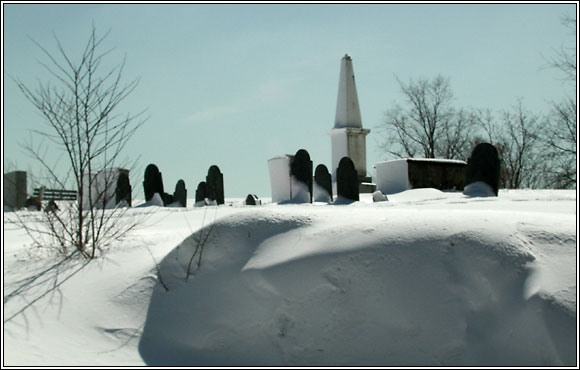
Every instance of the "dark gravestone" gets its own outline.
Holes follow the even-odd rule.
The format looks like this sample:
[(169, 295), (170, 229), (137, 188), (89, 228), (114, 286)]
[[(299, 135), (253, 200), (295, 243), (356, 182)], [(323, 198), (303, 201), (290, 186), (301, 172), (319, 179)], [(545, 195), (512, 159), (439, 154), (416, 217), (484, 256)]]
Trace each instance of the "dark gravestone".
[(162, 198), (165, 207), (166, 206), (171, 204), (174, 203), (174, 198), (172, 194), (167, 193), (163, 193)]
[(206, 199), (208, 196), (207, 186), (206, 182), (201, 182), (199, 183), (196, 191), (195, 200), (196, 205), (200, 205), (202, 201), (205, 206)]
[(13, 171), (15, 172), (4, 173), (3, 178), (3, 184), (4, 194), (3, 192), (4, 205), (14, 209), (18, 209), (26, 206), (27, 198), (27, 172), (23, 171)]
[(42, 207), (42, 203), (40, 199), (37, 197), (30, 197), (26, 200), (25, 205), (25, 207), (29, 210), (35, 210), (40, 211)]
[(145, 202), (150, 201), (154, 194), (158, 192), (163, 199), (164, 197), (164, 190), (163, 185), (162, 176), (156, 165), (152, 164), (149, 164), (145, 171), (143, 186), (144, 186)]
[(216, 201), (217, 205), (225, 204), (224, 191), (223, 179), (223, 175), (220, 170), (218, 166), (213, 165), (208, 169), (208, 174), (206, 178), (207, 190), (207, 198), (211, 201)]
[(117, 181), (115, 193), (115, 203), (118, 204), (123, 201), (126, 201), (128, 206), (131, 207), (131, 193), (132, 189), (130, 183), (128, 174), (124, 172), (119, 174)]
[[(326, 166), (321, 164), (316, 167), (314, 179), (318, 187), (326, 191), (331, 202), (333, 200), (332, 189), (332, 178)], [(326, 198), (324, 195), (322, 198)]]
[(340, 161), (337, 170), (337, 195), (343, 197), (347, 199), (358, 201), (359, 199), (359, 189), (358, 174), (352, 161), (349, 157), (343, 157)]
[(55, 213), (60, 210), (57, 204), (54, 200), (50, 200), (45, 208), (45, 212), (50, 212)]
[[(296, 153), (292, 158), (290, 172), (294, 179), (301, 183), (305, 186), (308, 191), (309, 195), (309, 202), (312, 203), (312, 191), (313, 185), (312, 176), (313, 164), (307, 151), (303, 149), (299, 149)], [(291, 195), (294, 197), (295, 193)]]
[(179, 202), (181, 207), (186, 207), (187, 191), (184, 180), (181, 179), (177, 182), (173, 196), (173, 201), (175, 202)]
[(494, 146), (488, 143), (481, 143), (475, 147), (468, 161), (467, 165), (466, 184), (468, 185), (480, 181), (490, 185), (496, 197), (498, 195), (500, 168), (500, 162), (497, 150)]
[(245, 204), (248, 205), (261, 205), (261, 200), (254, 194), (248, 194), (248, 195), (246, 198)]

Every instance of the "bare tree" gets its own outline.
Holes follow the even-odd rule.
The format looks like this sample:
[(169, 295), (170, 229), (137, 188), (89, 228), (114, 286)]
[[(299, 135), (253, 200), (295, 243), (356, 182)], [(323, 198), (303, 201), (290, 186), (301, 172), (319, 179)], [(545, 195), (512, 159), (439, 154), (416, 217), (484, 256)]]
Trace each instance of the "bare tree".
[(406, 101), (405, 107), (397, 104), (385, 112), (385, 120), (379, 128), (383, 133), (385, 139), (381, 146), (385, 152), (396, 157), (412, 157), (421, 156), (427, 158), (466, 159), (472, 147), (474, 124), (473, 115), (462, 109), (456, 109), (452, 106), (453, 98), (449, 80), (439, 75), (431, 80), (426, 79), (412, 80), (407, 84), (396, 78)]
[[(95, 258), (98, 251), (113, 241), (122, 238), (137, 225), (133, 222), (121, 222), (125, 207), (112, 207), (115, 187), (120, 173), (114, 169), (121, 167), (132, 168), (131, 164), (121, 158), (121, 154), (128, 141), (139, 127), (144, 123), (143, 112), (134, 115), (118, 113), (120, 105), (138, 86), (138, 78), (127, 83), (122, 82), (125, 60), (110, 69), (102, 70), (110, 50), (102, 50), (103, 42), (109, 34), (97, 36), (94, 25), (87, 42), (78, 60), (74, 60), (65, 50), (55, 35), (57, 53), (52, 53), (40, 44), (36, 43), (47, 58), (47, 62), (42, 64), (54, 81), (39, 82), (34, 90), (20, 81), (15, 81), (25, 96), (41, 114), (46, 124), (44, 128), (33, 132), (42, 139), (42, 145), (36, 146), (31, 142), (24, 145), (25, 151), (45, 169), (50, 186), (63, 189), (70, 185), (78, 192), (76, 201), (67, 203), (57, 212), (43, 212), (38, 216), (42, 218), (41, 227), (27, 226), (28, 234), (38, 243), (47, 243), (46, 237), (66, 255), (72, 250), (89, 259)], [(44, 151), (55, 148), (63, 153), (64, 165), (49, 163)]]
[(539, 136), (541, 117), (524, 109), (521, 98), (517, 102), (511, 109), (500, 112), (500, 117), (496, 118), (489, 109), (476, 111), (474, 116), (478, 125), (484, 133), (484, 137), (476, 141), (487, 141), (497, 147), (501, 162), (500, 187), (509, 189), (528, 188), (537, 188), (543, 184), (543, 162), (540, 157), (540, 147)]
[[(558, 101), (551, 101), (552, 109), (546, 120), (542, 138), (545, 145), (546, 158), (549, 162), (546, 173), (548, 185), (557, 188), (575, 188), (577, 179), (576, 173), (577, 145), (577, 115), (576, 82), (577, 71), (576, 56), (576, 43), (570, 46), (562, 46), (558, 49), (554, 49), (554, 56), (548, 58), (548, 67), (558, 70), (563, 77), (563, 81), (571, 87), (568, 96)], [(562, 20), (562, 24), (576, 36), (576, 19), (566, 15)]]

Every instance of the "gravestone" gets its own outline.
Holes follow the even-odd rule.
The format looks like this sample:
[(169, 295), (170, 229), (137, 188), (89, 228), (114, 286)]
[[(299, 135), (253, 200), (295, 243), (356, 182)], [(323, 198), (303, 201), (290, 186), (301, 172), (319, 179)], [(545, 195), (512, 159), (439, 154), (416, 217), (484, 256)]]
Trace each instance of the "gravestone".
[(30, 197), (26, 200), (25, 205), (25, 207), (29, 210), (31, 211), (35, 210), (40, 211), (42, 208), (42, 204), (41, 200), (37, 197)]
[(306, 197), (308, 202), (312, 203), (312, 191), (313, 185), (312, 176), (313, 164), (307, 151), (303, 149), (301, 149), (296, 152), (291, 161), (290, 170), (291, 177), (295, 180), (295, 184), (292, 190), (292, 198), (296, 199), (297, 194), (300, 198), (300, 193), (306, 191), (309, 193)]
[(388, 199), (384, 193), (380, 190), (378, 190), (373, 193), (373, 202), (380, 202), (387, 201)]
[(187, 191), (184, 180), (181, 179), (177, 182), (173, 196), (173, 201), (175, 202), (179, 202), (180, 206), (182, 207), (186, 207)]
[(128, 174), (129, 173), (121, 172), (118, 177), (117, 182), (115, 193), (115, 199), (116, 205), (123, 201), (125, 201), (130, 208), (131, 206), (131, 192), (132, 190)]
[(55, 213), (60, 210), (57, 204), (54, 200), (50, 200), (45, 208), (45, 212), (50, 212)]
[(358, 201), (359, 199), (359, 189), (358, 174), (355, 168), (354, 164), (351, 159), (347, 157), (343, 157), (340, 161), (337, 170), (337, 195), (343, 197), (347, 199)]
[(206, 182), (201, 181), (198, 185), (196, 192), (195, 199), (195, 205), (197, 206), (201, 206), (206, 205), (206, 198), (208, 197), (207, 186)]
[(162, 197), (163, 205), (166, 206), (167, 206), (173, 203), (174, 201), (173, 195), (168, 193), (165, 193), (165, 192), (160, 196)]
[(318, 187), (318, 190), (324, 192), (321, 194), (317, 194), (315, 201), (324, 201), (333, 200), (332, 189), (332, 178), (327, 168), (324, 164), (321, 164), (316, 167), (314, 179), (315, 182)]
[(218, 205), (225, 204), (223, 176), (218, 166), (213, 165), (208, 169), (208, 174), (206, 178), (207, 190), (207, 198), (211, 201), (215, 201)]
[(480, 143), (473, 149), (471, 156), (468, 160), (467, 167), (466, 180), (465, 182), (468, 186), (476, 182), (483, 182), (490, 186), (496, 197), (498, 195), (500, 168), (500, 162), (497, 149), (492, 145), (488, 143)]
[(271, 189), (271, 199), (273, 203), (285, 202), (290, 200), (292, 197), (292, 183), (290, 173), (290, 165), (293, 156), (287, 154), (275, 157), (268, 160), (268, 165)]
[(150, 201), (153, 196), (153, 194), (157, 193), (164, 198), (164, 190), (163, 186), (162, 175), (157, 166), (153, 164), (149, 164), (146, 169), (145, 172), (143, 185), (144, 187), (145, 200), (146, 202)]
[(248, 205), (261, 205), (261, 200), (254, 194), (248, 194), (248, 195), (246, 198), (245, 204)]
[(18, 209), (26, 206), (27, 198), (27, 172), (23, 171), (14, 171), (3, 174), (3, 195), (4, 205), (14, 209)]

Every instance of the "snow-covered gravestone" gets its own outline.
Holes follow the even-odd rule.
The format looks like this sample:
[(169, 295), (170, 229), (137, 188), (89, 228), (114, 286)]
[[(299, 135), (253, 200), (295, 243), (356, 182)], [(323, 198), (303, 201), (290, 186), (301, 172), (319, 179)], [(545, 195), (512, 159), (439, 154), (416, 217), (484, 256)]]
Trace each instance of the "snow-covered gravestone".
[(497, 149), (492, 144), (486, 143), (480, 143), (473, 149), (471, 156), (468, 160), (467, 166), (466, 181), (467, 186), (464, 189), (464, 194), (472, 196), (491, 195), (498, 196), (500, 168), (500, 162)]
[(254, 194), (248, 194), (247, 198), (246, 196), (245, 204), (248, 205), (260, 205), (262, 204), (260, 199)]
[(293, 200), (306, 203), (312, 203), (312, 193), (313, 181), (312, 174), (313, 164), (307, 151), (303, 149), (299, 149), (293, 157), (290, 165), (291, 183), (291, 196)]
[(150, 201), (155, 193), (157, 193), (162, 197), (164, 193), (163, 181), (162, 180), (162, 175), (158, 168), (155, 164), (149, 164), (145, 171), (143, 185), (144, 189), (145, 201), (148, 202)]
[(352, 161), (349, 157), (343, 157), (340, 161), (337, 170), (337, 195), (344, 198), (357, 201), (359, 200), (359, 189), (358, 174)]
[(178, 202), (181, 207), (186, 207), (187, 199), (187, 191), (184, 180), (181, 179), (177, 182), (173, 196), (173, 200), (174, 202)]
[(196, 192), (195, 199), (195, 206), (198, 207), (207, 205), (206, 200), (207, 196), (208, 198), (207, 191), (207, 186), (206, 182), (201, 181), (198, 185)]
[(223, 175), (217, 165), (212, 165), (209, 169), (206, 177), (207, 191), (209, 201), (216, 202), (218, 205), (225, 204), (224, 188), (223, 179)]
[(117, 182), (115, 193), (116, 203), (118, 205), (123, 203), (124, 201), (126, 206), (131, 207), (132, 190), (129, 179), (128, 172), (121, 172), (118, 177)]
[(332, 194), (332, 178), (326, 166), (321, 164), (316, 167), (314, 181), (313, 193), (314, 201), (321, 202), (332, 202), (333, 199)]

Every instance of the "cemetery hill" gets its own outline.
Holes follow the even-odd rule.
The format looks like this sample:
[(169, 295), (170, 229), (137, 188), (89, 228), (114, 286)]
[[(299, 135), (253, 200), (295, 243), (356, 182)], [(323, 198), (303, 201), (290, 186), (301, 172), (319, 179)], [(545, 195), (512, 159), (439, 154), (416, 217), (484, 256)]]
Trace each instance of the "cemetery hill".
[(164, 186), (161, 168), (151, 162), (144, 171), (141, 183), (131, 185), (127, 168), (112, 168), (90, 173), (92, 187), (82, 194), (105, 194), (97, 206), (107, 212), (124, 207), (124, 217), (144, 217), (145, 222), (119, 245), (110, 247), (98, 262), (89, 264), (59, 263), (58, 257), (43, 248), (33, 247), (18, 222), (34, 224), (43, 212), (59, 215), (76, 194), (43, 186), (28, 195), (26, 171), (4, 174), (4, 364), (10, 366), (435, 366), (577, 366), (576, 192), (572, 190), (501, 190), (499, 149), (485, 141), (475, 146), (466, 161), (425, 158), (405, 158), (372, 164), (377, 176), (370, 177), (366, 157), (366, 139), (371, 131), (362, 124), (352, 58), (346, 54), (341, 60), (335, 121), (328, 133), (332, 148), (330, 164), (314, 162), (307, 150), (298, 147), (294, 153), (284, 153), (267, 160), (271, 197), (250, 193), (244, 198), (228, 198), (228, 175), (215, 163), (192, 185), (179, 180), (173, 189)]

